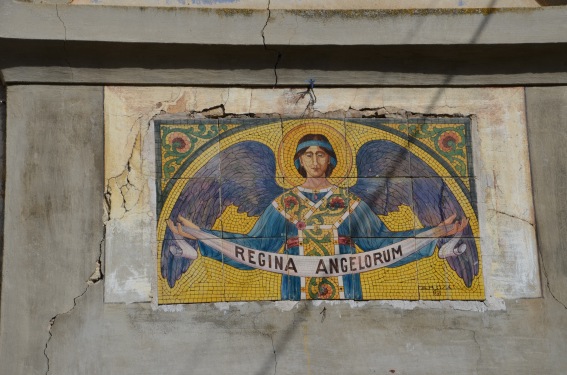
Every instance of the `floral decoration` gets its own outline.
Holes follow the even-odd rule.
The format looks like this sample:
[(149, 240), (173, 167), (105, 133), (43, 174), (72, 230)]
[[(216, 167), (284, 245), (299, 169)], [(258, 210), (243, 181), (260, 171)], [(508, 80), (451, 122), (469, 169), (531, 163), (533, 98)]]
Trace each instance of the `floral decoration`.
[(166, 136), (166, 140), (167, 144), (171, 145), (172, 148), (179, 153), (185, 153), (190, 150), (191, 146), (191, 142), (186, 134), (179, 132), (171, 132)]
[(287, 209), (292, 208), (299, 203), (297, 199), (293, 196), (289, 196), (284, 199), (285, 208)]
[(328, 203), (328, 207), (334, 210), (344, 208), (345, 206), (345, 202), (343, 198), (339, 196), (333, 196), (335, 197), (331, 197)]
[(318, 297), (321, 299), (328, 299), (332, 296), (333, 292), (333, 287), (332, 289), (331, 285), (325, 283), (321, 283), (319, 286), (319, 290)]
[(410, 143), (414, 139), (424, 140), (426, 143), (431, 142), (430, 147), (434, 148), (442, 158), (449, 162), (454, 169), (454, 176), (465, 176), (469, 172), (467, 166), (466, 143), (465, 141), (467, 129), (463, 124), (447, 124), (441, 127), (430, 123), (423, 123), (421, 124), (415, 124), (401, 125), (399, 130), (407, 131), (410, 138)]
[(446, 152), (450, 152), (454, 150), (457, 144), (459, 144), (462, 140), (461, 136), (456, 132), (451, 130), (452, 131), (447, 131), (441, 134), (438, 140), (438, 145), (440, 149)]

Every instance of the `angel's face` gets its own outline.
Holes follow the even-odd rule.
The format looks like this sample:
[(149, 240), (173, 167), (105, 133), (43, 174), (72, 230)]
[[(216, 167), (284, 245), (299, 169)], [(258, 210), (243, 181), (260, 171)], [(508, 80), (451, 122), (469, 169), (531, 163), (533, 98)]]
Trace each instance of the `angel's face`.
[(308, 177), (315, 178), (320, 178), (325, 177), (326, 172), (328, 167), (330, 163), (330, 156), (321, 148), (317, 146), (310, 146), (300, 157), (300, 163), (304, 168)]

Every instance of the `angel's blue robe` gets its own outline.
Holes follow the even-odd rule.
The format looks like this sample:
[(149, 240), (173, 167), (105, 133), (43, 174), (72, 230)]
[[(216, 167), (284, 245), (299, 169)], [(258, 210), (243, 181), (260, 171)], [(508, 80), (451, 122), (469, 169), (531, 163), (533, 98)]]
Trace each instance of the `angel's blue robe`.
[[(373, 250), (413, 237), (417, 234), (430, 228), (398, 232), (389, 231), (378, 217), (364, 201), (360, 201), (358, 205), (338, 228), (339, 236), (350, 237), (355, 244), (363, 251)], [(286, 238), (297, 237), (298, 233), (296, 226), (284, 217), (273, 205), (269, 205), (260, 217), (251, 231), (246, 235), (214, 231), (206, 231), (218, 237), (243, 246), (269, 252), (278, 252), (285, 244)], [(294, 276), (282, 275), (281, 300), (300, 300), (301, 294), (300, 277)], [(343, 276), (345, 299), (363, 300), (359, 273)], [(396, 262), (388, 267), (398, 267), (432, 255), (435, 248), (436, 240), (413, 254)], [(222, 254), (199, 240), (201, 255), (223, 261)], [(251, 270), (252, 268), (225, 257), (223, 263), (242, 270)], [(352, 246), (340, 244), (340, 254), (354, 254), (355, 250)], [(306, 197), (315, 203), (322, 198), (320, 193), (316, 200), (314, 193), (302, 192)], [(299, 255), (298, 246), (284, 249), (285, 254)]]

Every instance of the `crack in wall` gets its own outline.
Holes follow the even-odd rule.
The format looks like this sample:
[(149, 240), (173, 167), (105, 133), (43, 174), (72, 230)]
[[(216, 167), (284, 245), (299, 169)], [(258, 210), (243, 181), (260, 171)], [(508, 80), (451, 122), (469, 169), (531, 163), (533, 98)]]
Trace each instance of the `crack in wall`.
[(538, 251), (539, 259), (540, 257), (540, 262), (543, 273), (545, 280), (546, 286), (552, 298), (561, 305), (567, 310), (567, 304), (564, 303), (556, 297), (551, 288), (548, 275), (543, 258), (541, 251)]
[(283, 116), (290, 119), (315, 117), (340, 119), (353, 118), (382, 118), (406, 120), (430, 118), (432, 119), (465, 118), (472, 118), (472, 115), (466, 115), (459, 113), (449, 114), (447, 113), (435, 114), (412, 112), (397, 107), (355, 108), (351, 107), (347, 110), (339, 110), (323, 112), (314, 109), (314, 106), (317, 102), (317, 97), (311, 81), (308, 89), (298, 92), (291, 92), (288, 96), (288, 102), (298, 105), (301, 100), (308, 98), (308, 102), (302, 114), (296, 116), (279, 113), (259, 113), (251, 112), (251, 105), (249, 105), (249, 112), (245, 113), (235, 113), (226, 111), (225, 103), (220, 104), (199, 110), (172, 114), (162, 113), (152, 117), (155, 119), (179, 120), (188, 118), (195, 119), (256, 118), (283, 118)]
[[(223, 103), (224, 106), (226, 106), (230, 97), (230, 87), (228, 87), (227, 90), (227, 96)], [(223, 97), (222, 93), (221, 95), (221, 99)]]
[(154, 118), (176, 120), (187, 118), (196, 119), (208, 119), (253, 118), (281, 118), (280, 113), (254, 113), (250, 112), (246, 113), (237, 113), (227, 112), (224, 104), (217, 105), (199, 110), (194, 110), (187, 113), (177, 113), (173, 115), (163, 114), (154, 116)]
[[(472, 116), (459, 113), (449, 114), (447, 113), (435, 114), (412, 112), (396, 107), (354, 108), (350, 106), (348, 110), (340, 110), (325, 112), (321, 112), (314, 109), (317, 99), (314, 88), (314, 81), (310, 79), (309, 86), (306, 90), (298, 92), (289, 92), (288, 101), (296, 105), (303, 99), (308, 98), (308, 102), (304, 110), (301, 115), (297, 116), (288, 115), (280, 113), (257, 113), (251, 112), (251, 104), (248, 113), (239, 113), (227, 112), (225, 106), (226, 102), (206, 108), (182, 113), (169, 114), (165, 113), (158, 114), (152, 118), (180, 120), (184, 118), (199, 119), (250, 118), (270, 118), (286, 116), (291, 119), (296, 118), (308, 118), (312, 117), (333, 118), (382, 118), (407, 120), (429, 118), (433, 119), (438, 118), (471, 118)], [(112, 177), (116, 178), (121, 175)]]
[(508, 213), (495, 209), (487, 209), (493, 211), (497, 214), (503, 215), (511, 218), (519, 220), (528, 224), (533, 227), (535, 227), (534, 223), (531, 222), (525, 219)]
[(482, 350), (480, 345), (477, 339), (475, 330), (471, 330), (471, 331), (473, 334), (473, 339), (477, 347), (478, 353), (479, 353), (478, 356), (476, 363), (475, 369), (477, 374), (478, 374), (479, 364), (481, 363), (482, 357)]
[(64, 57), (65, 61), (67, 64), (71, 76), (71, 80), (74, 80), (74, 75), (72, 67), (70, 63), (69, 54), (67, 46), (67, 30), (66, 26), (59, 13), (59, 9), (58, 4), (55, 4), (56, 15), (59, 20), (61, 23), (64, 29), (64, 37), (63, 41)]
[(87, 281), (87, 285), (82, 293), (76, 297), (73, 298), (73, 306), (68, 310), (62, 313), (57, 314), (50, 319), (48, 332), (49, 336), (44, 348), (44, 355), (47, 361), (47, 368), (46, 375), (49, 374), (50, 368), (50, 359), (47, 353), (48, 347), (51, 340), (53, 336), (52, 330), (58, 317), (64, 315), (70, 314), (74, 310), (77, 305), (77, 300), (86, 294), (90, 286), (90, 281)]
[[(125, 148), (113, 147), (113, 153), (107, 157), (117, 162), (111, 172), (106, 171), (105, 180), (105, 190), (103, 195), (104, 209), (103, 223), (110, 223), (113, 229), (117, 221), (131, 219), (135, 221), (152, 218), (153, 212), (149, 211), (145, 203), (149, 202), (153, 187), (153, 173), (155, 167), (149, 162), (150, 172), (146, 171), (148, 144), (153, 128), (151, 124), (151, 119), (172, 109), (173, 113), (185, 110), (191, 101), (196, 105), (198, 96), (194, 94), (191, 99), (185, 90), (180, 90), (164, 101), (156, 101), (148, 112), (138, 111), (126, 116), (111, 111), (108, 116), (129, 118), (133, 121), (122, 120), (122, 131), (127, 142)], [(219, 117), (225, 114), (224, 105), (213, 107), (205, 110), (208, 117)], [(232, 96), (233, 89), (226, 91), (220, 96), (220, 101), (228, 102)], [(115, 272), (110, 270), (109, 286), (114, 282), (121, 283), (123, 279), (115, 280)], [(106, 286), (114, 291), (127, 286), (113, 287)], [(115, 233), (111, 230), (110, 236)], [(148, 293), (150, 288), (148, 281)], [(133, 300), (138, 301), (137, 296)]]
[(102, 267), (102, 256), (103, 256), (106, 237), (106, 224), (103, 224), (103, 232), (102, 237), (99, 243), (99, 252), (98, 257), (95, 263), (96, 264), (95, 269), (93, 273), (89, 278), (87, 282), (88, 286), (94, 284), (100, 281), (104, 278), (104, 275)]
[(268, 15), (266, 19), (266, 21), (261, 31), (261, 35), (263, 43), (264, 49), (268, 51), (271, 51), (277, 54), (277, 57), (273, 68), (275, 80), (273, 87), (274, 88), (276, 87), (278, 83), (278, 79), (277, 68), (282, 56), (281, 52), (276, 49), (270, 47), (266, 44), (265, 31), (266, 28), (270, 20), (271, 16), (271, 11), (270, 7), (271, 3), (271, 0), (268, 0), (267, 9)]
[(414, 118), (429, 118), (433, 119), (444, 118), (471, 118), (473, 115), (465, 115), (461, 113), (421, 113), (408, 111), (402, 108), (394, 107), (390, 106), (354, 108), (351, 105), (345, 114), (345, 117), (375, 118), (386, 118), (410, 120)]
[(475, 369), (475, 374), (479, 374), (479, 366), (482, 362), (482, 347), (478, 341), (477, 336), (477, 331), (473, 329), (460, 328), (456, 328), (448, 326), (446, 323), (446, 311), (443, 311), (443, 317), (441, 325), (445, 330), (449, 330), (453, 329), (461, 331), (465, 331), (471, 333), (472, 333), (472, 338), (477, 347), (478, 355), (476, 362)]
[[(137, 206), (143, 194), (143, 183), (142, 179), (135, 175), (141, 168), (141, 159), (136, 152), (141, 150), (141, 131), (138, 131), (137, 135), (126, 164), (122, 173), (116, 176), (107, 178), (107, 183), (104, 195), (106, 208), (108, 213), (108, 218), (113, 219), (118, 219), (122, 218), (133, 209)], [(120, 209), (115, 207), (120, 201)]]
[(272, 333), (268, 333), (263, 331), (257, 327), (257, 320), (261, 314), (261, 312), (257, 312), (252, 320), (252, 323), (253, 329), (261, 335), (270, 339), (272, 347), (272, 349), (274, 357), (274, 375), (277, 373), (277, 352), (275, 346), (273, 335), (273, 331)]
[(269, 335), (271, 340), (273, 353), (274, 353), (274, 375), (276, 375), (277, 371), (277, 354), (276, 349), (274, 344), (273, 335)]
[(73, 298), (73, 306), (65, 312), (59, 313), (54, 316), (50, 319), (48, 332), (49, 336), (45, 344), (43, 353), (47, 362), (47, 370), (45, 374), (48, 375), (50, 371), (51, 360), (47, 352), (49, 344), (53, 336), (52, 330), (59, 316), (64, 315), (68, 315), (72, 313), (77, 305), (77, 301), (87, 293), (90, 287), (104, 279), (104, 275), (102, 271), (102, 258), (105, 240), (106, 238), (106, 225), (103, 223), (103, 233), (102, 238), (99, 243), (99, 252), (97, 260), (95, 262), (95, 269), (89, 278), (87, 279), (85, 289), (77, 296)]
[(49, 373), (50, 369), (50, 359), (47, 353), (48, 346), (53, 336), (51, 331), (57, 315), (50, 319), (49, 326), (48, 334), (49, 334), (48, 340), (46, 342), (43, 352), (47, 362), (47, 368), (46, 375)]

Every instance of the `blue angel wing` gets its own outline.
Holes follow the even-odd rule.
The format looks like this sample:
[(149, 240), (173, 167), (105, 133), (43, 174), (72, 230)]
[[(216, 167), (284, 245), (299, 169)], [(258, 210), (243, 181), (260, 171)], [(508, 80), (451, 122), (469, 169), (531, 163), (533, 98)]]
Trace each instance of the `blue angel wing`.
[(410, 185), (410, 179), (397, 179), (401, 177), (407, 177), (411, 175), (410, 160), (410, 153), (404, 148), (394, 143), (387, 141), (372, 141), (363, 145), (357, 154), (356, 161), (358, 172), (358, 181), (350, 190), (366, 202), (376, 215), (385, 215), (392, 211), (398, 210), (399, 205), (406, 205), (411, 206), (412, 197)]
[[(259, 216), (283, 190), (275, 181), (275, 175), (276, 163), (273, 151), (267, 146), (258, 142), (246, 141), (234, 145), (222, 151), (207, 162), (192, 178), (188, 180), (171, 212), (171, 219), (174, 220), (179, 214), (187, 218), (203, 229), (210, 229), (228, 206), (232, 204), (238, 207), (238, 212), (245, 212), (251, 216)], [(171, 288), (176, 282), (191, 264), (192, 260), (174, 255), (178, 247), (172, 232), (167, 228), (161, 254), (161, 272)], [(192, 247), (197, 248), (196, 241), (185, 239)], [(222, 177), (218, 174), (222, 163)]]
[[(369, 142), (362, 146), (357, 155), (356, 162), (358, 173), (358, 182), (349, 190), (366, 202), (376, 215), (385, 215), (392, 211), (396, 211), (401, 204), (413, 207), (414, 212), (424, 226), (436, 226), (450, 216), (456, 213), (458, 219), (465, 217), (464, 211), (451, 191), (440, 176), (422, 160), (411, 153), (406, 149), (390, 141), (382, 140)], [(474, 278), (478, 273), (478, 252), (471, 228), (468, 224), (462, 234), (462, 238), (455, 246), (466, 245), (465, 252), (457, 256), (446, 258), (450, 266), (464, 282), (466, 286), (470, 287)], [(449, 240), (445, 238), (438, 241), (440, 247)]]

